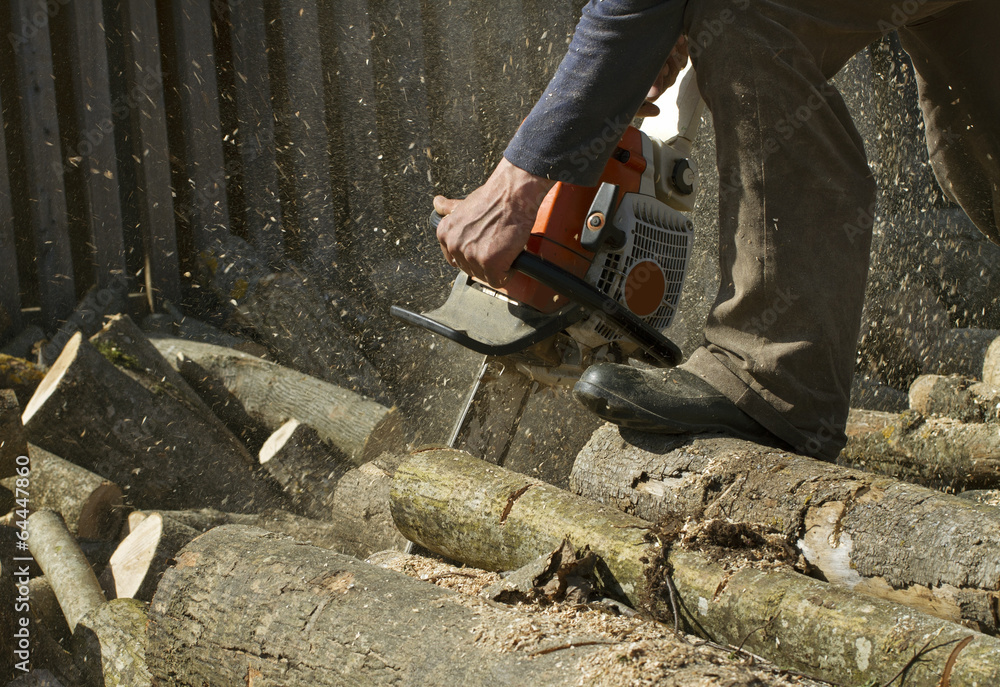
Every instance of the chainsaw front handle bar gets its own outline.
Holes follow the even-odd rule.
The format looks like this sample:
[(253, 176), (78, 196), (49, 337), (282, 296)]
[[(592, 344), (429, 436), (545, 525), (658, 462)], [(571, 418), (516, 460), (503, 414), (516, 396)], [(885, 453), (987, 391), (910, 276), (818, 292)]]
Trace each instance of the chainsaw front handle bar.
[[(592, 312), (601, 312), (606, 321), (638, 345), (659, 362), (667, 366), (677, 366), (684, 356), (675, 344), (646, 323), (620, 303), (599, 291), (582, 279), (527, 251), (523, 251), (513, 260), (512, 268), (577, 303)], [(430, 217), (430, 225), (435, 231), (442, 218), (435, 210)]]

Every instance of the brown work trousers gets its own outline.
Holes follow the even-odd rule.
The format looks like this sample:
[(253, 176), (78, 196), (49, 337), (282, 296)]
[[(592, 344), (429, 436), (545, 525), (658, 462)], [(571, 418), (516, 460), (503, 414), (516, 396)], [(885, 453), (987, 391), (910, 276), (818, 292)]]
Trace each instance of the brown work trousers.
[(684, 22), (701, 91), (714, 117), (720, 179), (720, 290), (706, 324), (704, 345), (684, 364), (797, 451), (832, 461), (846, 442), (845, 429), (869, 260), (876, 190), (861, 141), (840, 95), (828, 82), (852, 56), (886, 33), (896, 29), (915, 66), (931, 161), (940, 184), (995, 243), (1000, 237), (1000, 0), (689, 0)]

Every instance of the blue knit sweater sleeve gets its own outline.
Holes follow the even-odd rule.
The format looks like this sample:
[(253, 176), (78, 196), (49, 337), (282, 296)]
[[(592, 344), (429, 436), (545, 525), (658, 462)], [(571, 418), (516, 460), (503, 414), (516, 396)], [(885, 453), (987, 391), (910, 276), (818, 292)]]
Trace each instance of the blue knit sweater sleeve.
[(584, 9), (567, 52), (550, 84), (503, 154), (515, 166), (539, 176), (585, 186), (596, 186), (607, 161), (645, 96), (681, 32), (684, 7), (688, 0), (590, 0)]

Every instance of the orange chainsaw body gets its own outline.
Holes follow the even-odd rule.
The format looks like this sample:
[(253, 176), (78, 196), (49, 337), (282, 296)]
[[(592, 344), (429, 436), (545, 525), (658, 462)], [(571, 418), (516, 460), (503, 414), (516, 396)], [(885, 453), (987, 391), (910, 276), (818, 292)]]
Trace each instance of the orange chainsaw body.
[[(558, 182), (546, 196), (541, 205), (525, 249), (581, 279), (586, 275), (596, 255), (581, 246), (581, 234), (599, 186), (587, 187)], [(630, 125), (619, 144), (618, 148), (605, 167), (600, 182), (616, 185), (620, 188), (619, 199), (625, 194), (639, 192), (641, 179), (647, 165), (643, 152), (642, 134)], [(520, 272), (515, 272), (501, 292), (513, 300), (547, 314), (552, 313), (567, 304), (567, 298)]]

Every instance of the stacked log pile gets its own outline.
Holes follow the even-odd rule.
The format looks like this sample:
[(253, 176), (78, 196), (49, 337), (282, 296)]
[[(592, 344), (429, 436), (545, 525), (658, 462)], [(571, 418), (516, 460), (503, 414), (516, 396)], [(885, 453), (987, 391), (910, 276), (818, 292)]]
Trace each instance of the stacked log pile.
[[(145, 646), (148, 606), (166, 570), (175, 564), (179, 550), (204, 532), (226, 523), (291, 534), (298, 540), (361, 558), (385, 549), (404, 549), (406, 542), (392, 524), (388, 511), (388, 488), (394, 461), (377, 457), (381, 448), (401, 449), (403, 440), (395, 411), (345, 389), (246, 354), (216, 346), (189, 352), (199, 363), (175, 354), (161, 339), (156, 342), (173, 357), (169, 361), (129, 318), (117, 315), (87, 341), (79, 331), (69, 339), (23, 403), (14, 389), (0, 389), (0, 494), (5, 514), (0, 579), (24, 598), (23, 621), (31, 625), (31, 660), (2, 664), (4, 681), (15, 676), (29, 684), (100, 685), (150, 685)], [(307, 434), (312, 443), (265, 454), (263, 466), (258, 445), (249, 445), (229, 428), (235, 417), (251, 418), (266, 433), (288, 424)], [(314, 471), (302, 483), (313, 495), (272, 475), (291, 474), (308, 466)], [(19, 618), (3, 616), (5, 661), (14, 655), (6, 645)], [(233, 387), (214, 363), (221, 357), (238, 368)], [(18, 535), (30, 542), (30, 555), (14, 553)], [(224, 404), (211, 392), (225, 390)], [(185, 380), (184, 371), (198, 383), (194, 387)], [(265, 441), (272, 447), (283, 443), (276, 438)]]
[[(450, 449), (405, 450), (400, 413), (353, 392), (231, 348), (170, 338), (149, 339), (125, 317), (116, 317), (89, 340), (72, 336), (23, 408), (14, 393), (2, 395), (4, 489), (13, 505), (5, 536), (27, 525), (32, 555), (24, 584), (33, 629), (32, 676), (20, 676), (24, 684), (136, 685), (393, 683), (536, 684), (612, 684), (614, 671), (639, 659), (622, 648), (625, 637), (552, 635), (546, 648), (499, 643), (489, 628), (515, 625), (524, 611), (501, 602), (568, 603), (605, 610), (632, 607), (662, 625), (650, 651), (678, 652), (672, 630), (764, 657), (782, 669), (841, 684), (886, 683), (903, 674), (910, 685), (1000, 684), (1000, 512), (995, 505), (1000, 461), (990, 447), (997, 430), (1000, 372), (982, 380), (925, 375), (912, 385), (906, 414), (855, 411), (845, 462), (879, 468), (883, 476), (722, 437), (661, 437), (600, 426), (576, 457), (570, 477), (553, 485)], [(410, 543), (471, 569), (518, 572), (488, 591), (491, 600), (471, 599), (363, 561), (383, 550), (402, 551)], [(30, 459), (31, 514), (18, 506), (21, 455)], [(0, 584), (22, 591), (7, 553), (0, 563)], [(913, 482), (954, 490), (977, 489), (964, 499)], [(796, 684), (789, 675), (771, 674), (762, 684)], [(755, 678), (733, 664), (731, 680), (749, 683)]]
[(1000, 488), (1000, 344), (1000, 339), (995, 339), (986, 347), (977, 344), (977, 349), (985, 349), (978, 367), (982, 374), (927, 374), (916, 377), (908, 389), (908, 408), (899, 413), (854, 409), (849, 417), (847, 430), (849, 441), (838, 461), (843, 464), (954, 492)]

